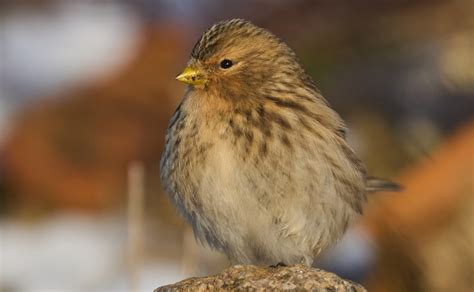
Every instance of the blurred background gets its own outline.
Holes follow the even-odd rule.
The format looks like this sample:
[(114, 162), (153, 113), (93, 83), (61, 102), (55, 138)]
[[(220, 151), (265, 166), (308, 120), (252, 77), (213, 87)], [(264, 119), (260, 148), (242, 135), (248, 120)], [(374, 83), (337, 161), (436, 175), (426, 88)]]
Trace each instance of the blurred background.
[(185, 65), (192, 47), (202, 32), (216, 21), (235, 17), (246, 18), (278, 35), (294, 49), (325, 96), (346, 121), (350, 129), (349, 140), (372, 174), (393, 179), (406, 186), (401, 194), (375, 194), (371, 196), (365, 214), (335, 249), (326, 253), (315, 265), (363, 284), (371, 291), (474, 291), (474, 0), (269, 1), (165, 0), (111, 1), (19, 0), (0, 2), (0, 291), (35, 291), (39, 290), (90, 291), (150, 290), (188, 277), (216, 273), (228, 265), (224, 257), (196, 244), (191, 231), (176, 213), (162, 189), (159, 179), (159, 162), (167, 124), (185, 89), (173, 79)]

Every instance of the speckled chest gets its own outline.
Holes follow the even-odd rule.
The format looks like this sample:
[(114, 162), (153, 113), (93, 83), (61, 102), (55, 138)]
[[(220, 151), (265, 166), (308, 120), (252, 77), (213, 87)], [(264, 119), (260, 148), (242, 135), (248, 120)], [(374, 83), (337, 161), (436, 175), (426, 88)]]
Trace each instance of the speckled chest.
[(181, 105), (176, 111), (171, 120), (166, 139), (166, 144), (161, 163), (161, 176), (162, 182), (171, 198), (174, 203), (185, 217), (190, 217), (187, 210), (194, 209), (201, 205), (197, 192), (198, 192), (201, 173), (200, 170), (205, 163), (209, 152), (213, 146), (213, 142), (209, 140), (206, 141), (201, 135), (203, 126), (193, 117), (181, 110)]

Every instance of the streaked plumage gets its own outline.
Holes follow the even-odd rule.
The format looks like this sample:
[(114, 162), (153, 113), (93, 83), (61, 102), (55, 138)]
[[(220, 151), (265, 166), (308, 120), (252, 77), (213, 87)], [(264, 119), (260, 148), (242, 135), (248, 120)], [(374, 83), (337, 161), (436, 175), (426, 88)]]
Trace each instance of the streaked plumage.
[(205, 32), (193, 48), (188, 68), (177, 78), (190, 84), (170, 123), (161, 164), (161, 179), (173, 202), (184, 217), (192, 224), (195, 235), (201, 241), (227, 254), (232, 262), (270, 265), (280, 263), (291, 264), (303, 262), (309, 265), (320, 252), (340, 239), (348, 226), (362, 211), (367, 192), (397, 187), (377, 180), (368, 179), (363, 165), (345, 141), (345, 124), (338, 114), (330, 108), (289, 47), (271, 33), (244, 20), (235, 19), (218, 23)]

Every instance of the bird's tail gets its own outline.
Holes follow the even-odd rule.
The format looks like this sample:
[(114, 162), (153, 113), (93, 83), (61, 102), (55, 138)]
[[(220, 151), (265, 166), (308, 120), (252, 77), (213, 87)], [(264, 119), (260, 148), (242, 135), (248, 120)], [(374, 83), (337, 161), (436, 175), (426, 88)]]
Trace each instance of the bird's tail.
[(402, 186), (398, 184), (384, 179), (373, 177), (368, 177), (366, 181), (366, 188), (367, 192), (376, 192), (380, 191), (397, 192), (403, 190)]

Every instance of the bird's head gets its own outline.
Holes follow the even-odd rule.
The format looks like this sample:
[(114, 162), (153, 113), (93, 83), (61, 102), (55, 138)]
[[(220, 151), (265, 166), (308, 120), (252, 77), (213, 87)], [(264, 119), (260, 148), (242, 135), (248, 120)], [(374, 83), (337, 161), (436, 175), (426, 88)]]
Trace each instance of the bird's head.
[(194, 46), (188, 66), (177, 78), (178, 80), (191, 85), (192, 89), (206, 91), (212, 94), (227, 98), (238, 99), (249, 98), (253, 94), (257, 94), (266, 88), (288, 85), (289, 84), (298, 85), (305, 75), (293, 51), (285, 44), (267, 30), (260, 28), (245, 20), (239, 19), (234, 19), (217, 23), (205, 32)]

